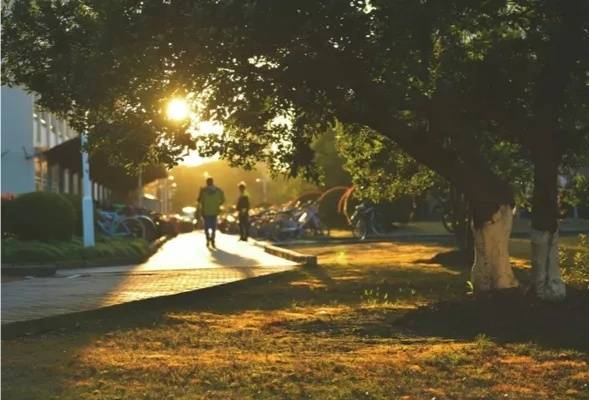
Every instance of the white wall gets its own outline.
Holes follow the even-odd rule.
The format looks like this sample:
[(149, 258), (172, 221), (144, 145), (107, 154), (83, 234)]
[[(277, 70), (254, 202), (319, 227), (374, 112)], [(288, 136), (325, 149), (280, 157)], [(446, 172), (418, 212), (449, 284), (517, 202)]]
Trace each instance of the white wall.
[(33, 97), (20, 89), (1, 86), (1, 93), (1, 181), (1, 193), (22, 193), (35, 191), (35, 175), (33, 158), (26, 158), (34, 155), (35, 151), (33, 145)]

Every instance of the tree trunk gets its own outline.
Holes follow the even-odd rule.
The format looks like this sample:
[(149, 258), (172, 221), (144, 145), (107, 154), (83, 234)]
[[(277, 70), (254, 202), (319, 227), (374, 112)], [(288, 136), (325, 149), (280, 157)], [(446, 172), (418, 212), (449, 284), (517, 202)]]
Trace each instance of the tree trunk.
[(475, 291), (487, 291), (497, 289), (504, 289), (513, 288), (518, 286), (518, 282), (512, 271), (509, 255), (509, 241), (513, 219), (513, 213), (511, 204), (501, 204), (492, 216), (490, 220), (477, 222), (475, 217), (475, 222), (473, 225), (474, 247), (474, 261), (471, 273), (471, 280), (474, 287)]
[(553, 301), (560, 301), (564, 299), (566, 295), (566, 288), (561, 278), (559, 260), (558, 231), (552, 233), (548, 231), (543, 231), (532, 229), (531, 235), (532, 249), (532, 259), (533, 279), (532, 283), (535, 291), (538, 297), (544, 300)]
[(454, 234), (457, 245), (462, 252), (467, 256), (469, 263), (472, 263), (474, 259), (474, 247), (471, 224), (471, 218), (468, 204), (468, 200), (464, 194), (453, 188), (451, 191), (451, 199), (453, 218)]
[(534, 160), (534, 190), (532, 202), (532, 229), (531, 233), (532, 259), (532, 282), (534, 290), (539, 298), (550, 301), (559, 301), (565, 298), (566, 288), (561, 278), (560, 271), (558, 249), (558, 186), (557, 179), (560, 156), (554, 141), (554, 136), (546, 132), (537, 140), (545, 144), (536, 153)]

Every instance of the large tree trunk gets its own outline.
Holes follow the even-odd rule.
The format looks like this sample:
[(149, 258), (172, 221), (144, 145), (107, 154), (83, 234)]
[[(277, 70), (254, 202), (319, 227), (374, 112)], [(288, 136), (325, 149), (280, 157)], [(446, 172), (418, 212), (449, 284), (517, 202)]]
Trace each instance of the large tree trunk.
[(552, 233), (548, 231), (543, 231), (532, 229), (531, 235), (532, 249), (532, 259), (533, 279), (532, 283), (535, 291), (538, 297), (544, 300), (553, 301), (560, 301), (564, 299), (566, 295), (566, 288), (564, 283), (561, 278), (559, 260), (558, 231)]
[(509, 241), (513, 219), (513, 209), (511, 204), (500, 204), (489, 220), (481, 221), (473, 224), (474, 245), (474, 261), (471, 273), (471, 281), (476, 291), (486, 291), (498, 289), (506, 289), (518, 286), (518, 282), (514, 274), (510, 263), (509, 252)]
[(534, 158), (534, 190), (532, 202), (532, 229), (531, 234), (532, 256), (532, 285), (538, 297), (545, 300), (558, 301), (564, 299), (567, 290), (561, 278), (558, 251), (558, 185), (557, 181), (558, 167), (561, 158), (558, 152), (557, 147), (553, 142), (554, 136), (546, 132), (538, 139), (545, 144), (536, 154)]

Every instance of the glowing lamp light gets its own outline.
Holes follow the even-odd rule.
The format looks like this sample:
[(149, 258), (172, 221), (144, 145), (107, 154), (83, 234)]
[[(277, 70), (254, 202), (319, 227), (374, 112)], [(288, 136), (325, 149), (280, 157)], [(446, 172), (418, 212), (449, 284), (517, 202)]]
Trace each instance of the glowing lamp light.
[(187, 206), (182, 208), (182, 212), (185, 214), (190, 215), (194, 214), (196, 211), (196, 207), (191, 206)]
[(184, 120), (188, 117), (189, 113), (189, 107), (186, 101), (183, 99), (176, 98), (171, 100), (167, 105), (166, 112), (168, 118), (175, 121), (180, 121)]

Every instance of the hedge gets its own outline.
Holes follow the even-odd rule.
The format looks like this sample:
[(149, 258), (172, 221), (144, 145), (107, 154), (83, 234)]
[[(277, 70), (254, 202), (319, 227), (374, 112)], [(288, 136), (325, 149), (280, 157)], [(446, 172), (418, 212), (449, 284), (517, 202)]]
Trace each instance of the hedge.
[(65, 261), (80, 261), (118, 259), (126, 258), (136, 260), (140, 260), (149, 255), (149, 243), (142, 239), (122, 238), (109, 238), (98, 236), (95, 247), (84, 248), (82, 238), (76, 237), (68, 241), (23, 241), (13, 238), (2, 239), (2, 262), (10, 264), (29, 263), (47, 263)]
[(4, 210), (6, 214), (2, 217), (7, 219), (9, 230), (18, 238), (22, 240), (38, 240), (42, 241), (57, 240), (67, 241), (72, 237), (77, 219), (75, 210), (71, 202), (59, 194), (48, 192), (32, 192), (20, 195), (14, 200), (10, 202), (9, 206)]

